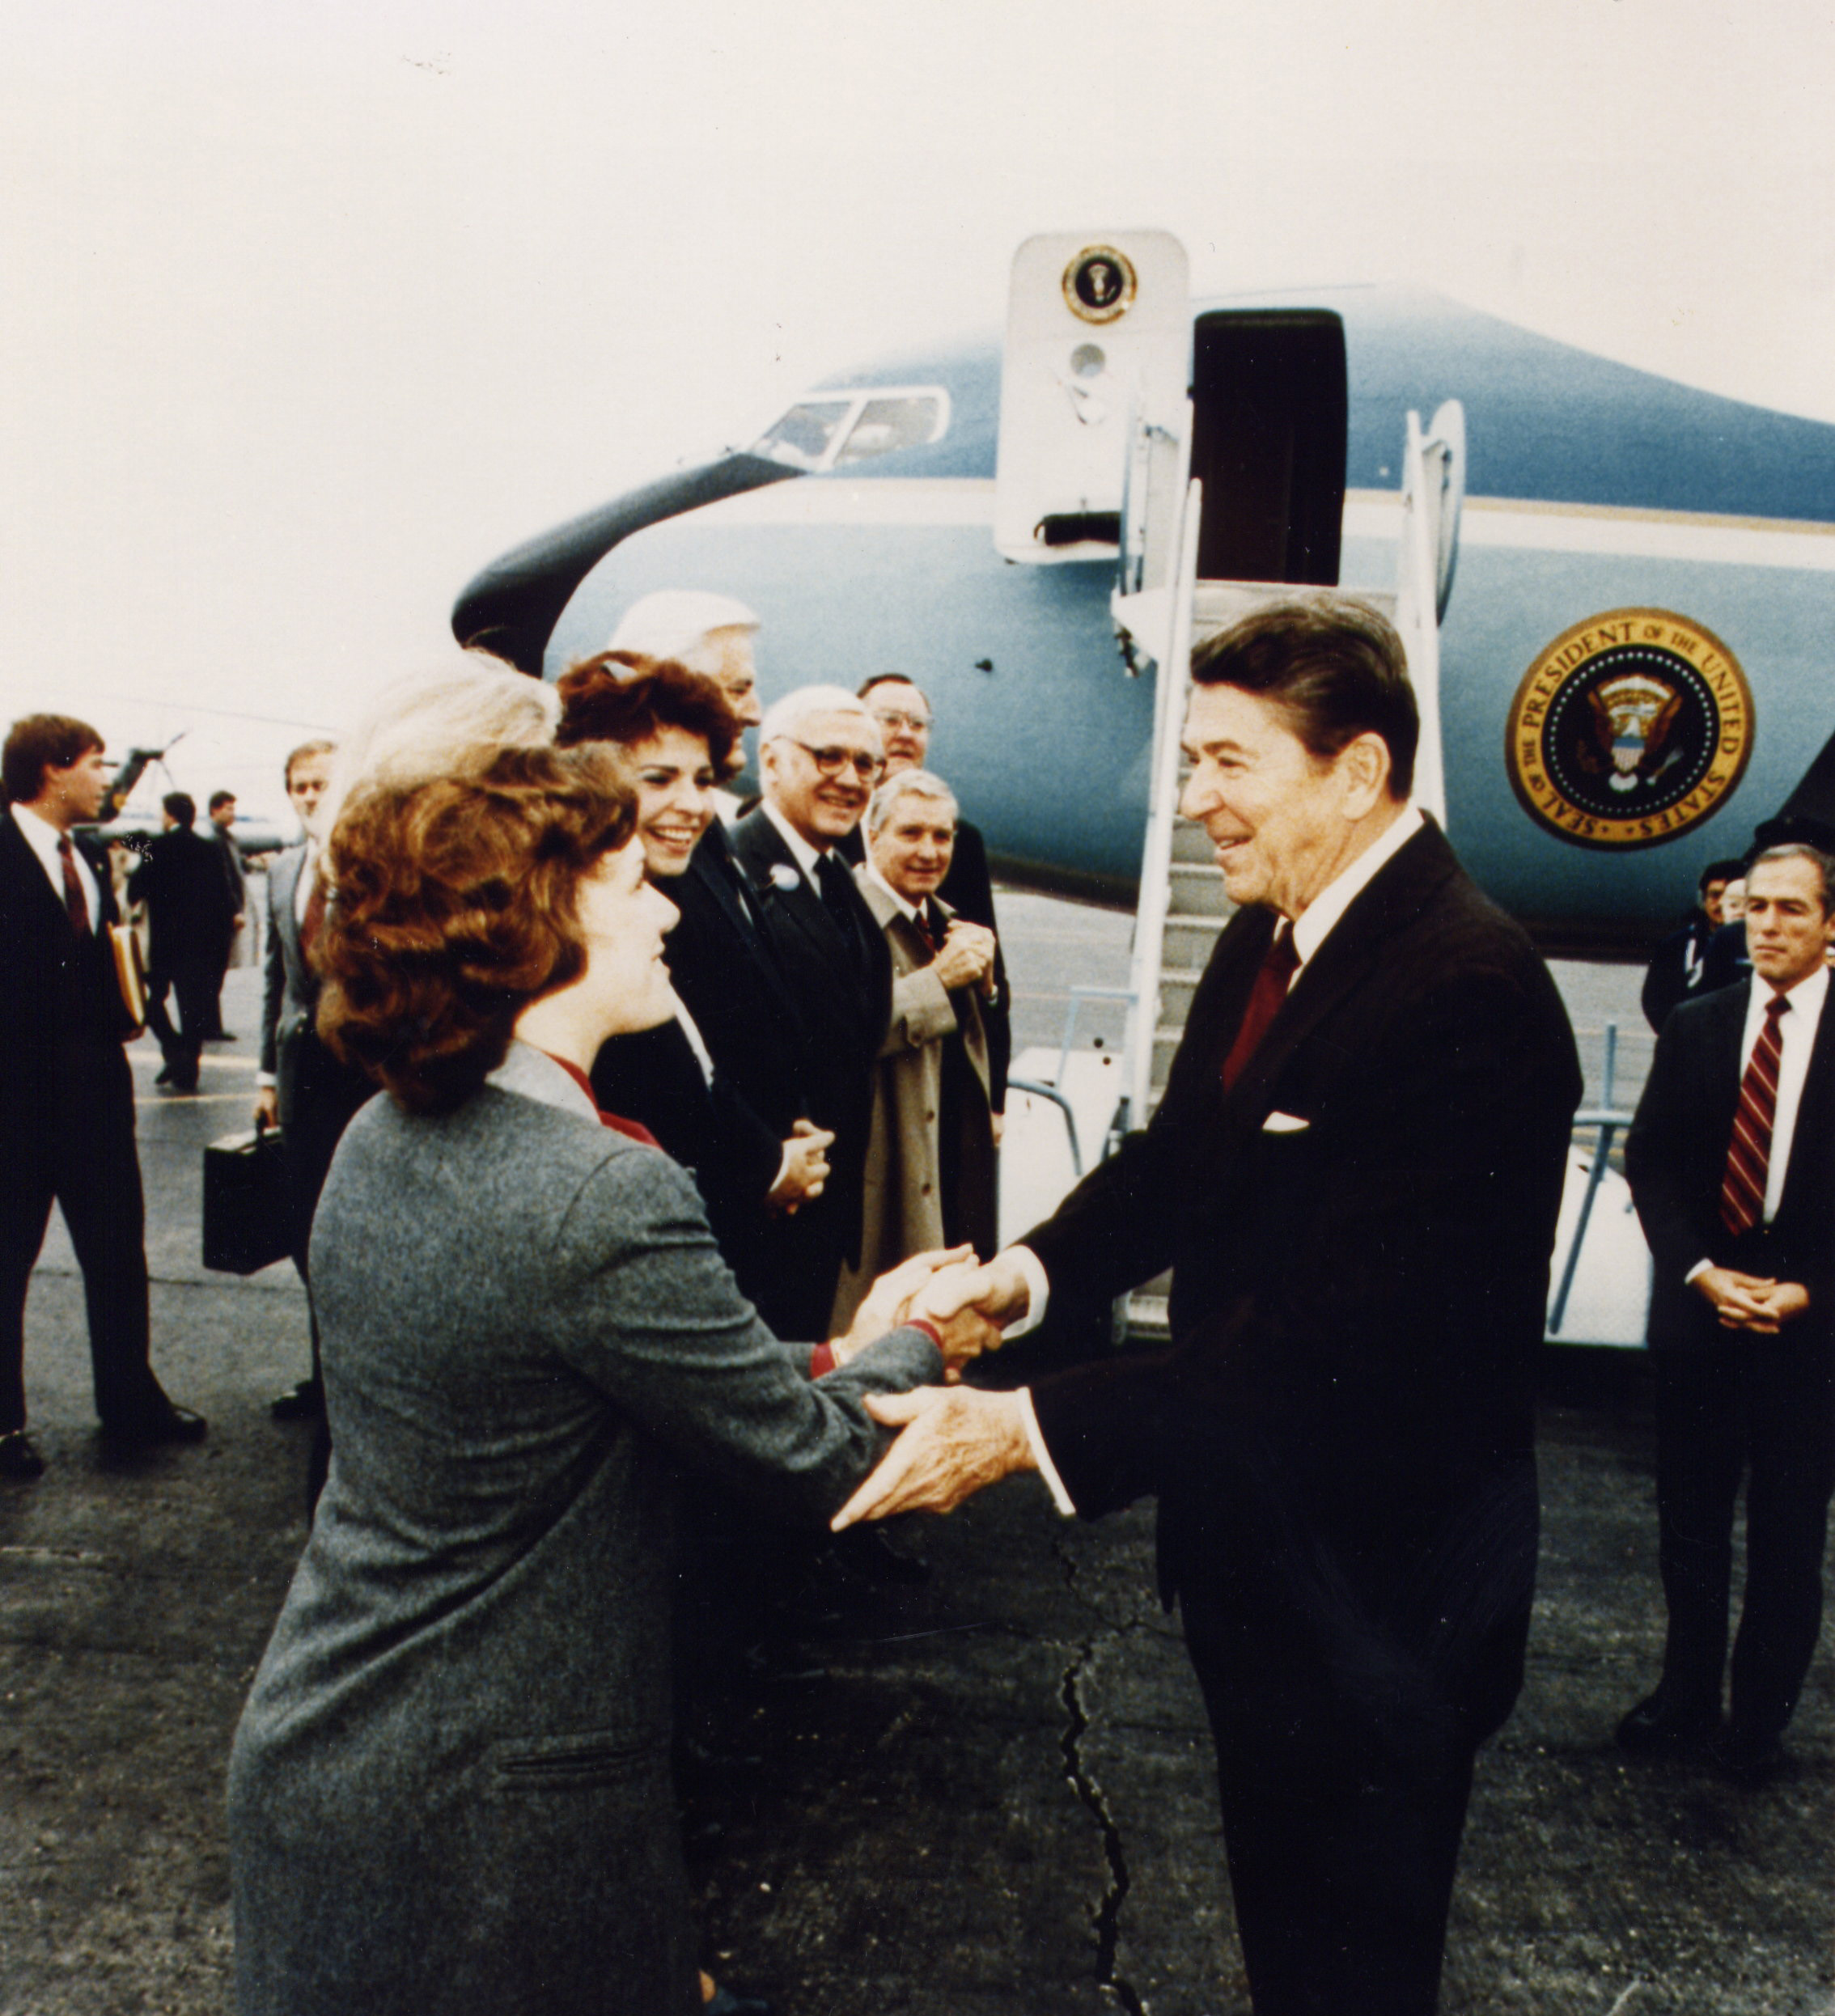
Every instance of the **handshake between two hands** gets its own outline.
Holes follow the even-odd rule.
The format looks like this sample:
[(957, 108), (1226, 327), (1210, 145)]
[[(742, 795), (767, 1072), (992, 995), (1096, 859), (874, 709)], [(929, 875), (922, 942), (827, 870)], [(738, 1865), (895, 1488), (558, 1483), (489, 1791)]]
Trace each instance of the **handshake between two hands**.
[(981, 1352), (999, 1347), (1003, 1326), (1027, 1313), (1030, 1293), (1023, 1272), (1007, 1253), (977, 1264), (970, 1247), (918, 1255), (878, 1278), (847, 1334), (833, 1345), (837, 1365), (901, 1323), (922, 1319), (934, 1324), (942, 1337), (947, 1385), (866, 1398), (866, 1408), (877, 1421), (903, 1430), (879, 1465), (832, 1521), (834, 1528), (909, 1510), (947, 1511), (985, 1484), (1035, 1464), (1020, 1393), (977, 1391), (958, 1384), (960, 1366)]
[(926, 1320), (938, 1330), (949, 1375), (952, 1379), (966, 1361), (1001, 1345), (1003, 1325), (1024, 1313), (1027, 1304), (1023, 1282), (1015, 1298), (1004, 1255), (985, 1264), (977, 1262), (972, 1245), (915, 1255), (876, 1279), (845, 1334), (831, 1345), (837, 1365), (844, 1364), (868, 1345), (902, 1324)]

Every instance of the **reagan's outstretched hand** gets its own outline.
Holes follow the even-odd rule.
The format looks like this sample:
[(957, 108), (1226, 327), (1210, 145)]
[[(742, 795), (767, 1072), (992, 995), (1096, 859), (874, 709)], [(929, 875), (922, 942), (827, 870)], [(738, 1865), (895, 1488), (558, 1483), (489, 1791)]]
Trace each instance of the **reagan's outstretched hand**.
[(902, 1394), (868, 1396), (865, 1404), (875, 1420), (903, 1429), (884, 1458), (830, 1523), (837, 1531), (862, 1519), (877, 1519), (910, 1510), (949, 1511), (975, 1492), (1016, 1472), (1036, 1468), (1025, 1425), (1023, 1396), (1019, 1392), (995, 1392), (958, 1386), (925, 1387)]
[(992, 1325), (1006, 1326), (1028, 1313), (1030, 1290), (1026, 1276), (1009, 1247), (985, 1264), (955, 1268), (930, 1285), (926, 1294), (924, 1314), (940, 1326), (971, 1309)]

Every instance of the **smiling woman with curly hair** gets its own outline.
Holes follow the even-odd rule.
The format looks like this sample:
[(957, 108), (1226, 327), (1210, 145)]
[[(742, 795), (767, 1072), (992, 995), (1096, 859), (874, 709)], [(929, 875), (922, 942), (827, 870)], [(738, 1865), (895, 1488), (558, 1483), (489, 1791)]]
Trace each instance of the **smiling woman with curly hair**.
[(338, 889), (327, 929), (326, 1039), (385, 1085), (347, 1129), (319, 1205), (311, 1255), (335, 1454), (313, 1530), (236, 1732), (229, 1788), (238, 2005), (244, 2016), (692, 2016), (701, 2005), (669, 1772), (668, 1622), (678, 1494), (714, 1480), (779, 1511), (824, 1517), (866, 1474), (881, 1443), (862, 1400), (942, 1376), (939, 1332), (921, 1319), (901, 1326), (922, 1271), (901, 1270), (833, 1353), (845, 1366), (812, 1381), (809, 1347), (781, 1345), (740, 1294), (715, 1248), (692, 1182), (640, 1129), (596, 1110), (584, 1074), (606, 1035), (659, 1022), (672, 1008), (661, 946), (673, 908), (646, 880), (628, 794), (593, 752), (528, 749), (414, 789), (369, 788), (348, 800), (333, 841)]

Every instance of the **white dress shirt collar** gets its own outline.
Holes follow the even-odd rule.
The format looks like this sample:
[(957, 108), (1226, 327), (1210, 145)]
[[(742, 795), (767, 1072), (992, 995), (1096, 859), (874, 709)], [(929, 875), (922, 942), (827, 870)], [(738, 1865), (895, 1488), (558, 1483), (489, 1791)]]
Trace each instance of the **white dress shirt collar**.
[(1341, 870), (1292, 924), (1295, 946), (1302, 969), (1311, 959), (1353, 902), (1387, 863), (1426, 825), (1426, 819), (1411, 799), (1385, 831)]
[(920, 910), (890, 885), (869, 859), (865, 869), (867, 878), (888, 897), (903, 916), (915, 925), (922, 925)]
[(820, 896), (820, 891), (816, 879), (817, 862), (830, 849), (818, 850), (795, 828), (774, 805), (767, 800), (763, 803), (763, 812), (784, 841), (810, 886)]
[[(66, 835), (27, 806), (15, 802), (11, 808), (15, 824), (40, 862), (61, 906), (65, 902), (65, 884), (59, 849)], [(90, 927), (93, 931), (100, 913), (99, 891), (95, 875), (84, 853), (72, 843), (71, 853), (87, 908)]]

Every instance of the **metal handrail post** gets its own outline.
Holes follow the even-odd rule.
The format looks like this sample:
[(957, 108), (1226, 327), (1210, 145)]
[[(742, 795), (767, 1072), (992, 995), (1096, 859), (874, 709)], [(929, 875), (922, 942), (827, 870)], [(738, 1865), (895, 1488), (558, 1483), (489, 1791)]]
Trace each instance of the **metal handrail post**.
[(1065, 1120), (1074, 1173), (1079, 1179), (1084, 1172), (1074, 1113), (1067, 1099), (1054, 1088), (1039, 1082), (1011, 1077), (1007, 1082), (1008, 1090), (1047, 1100), (1057, 1108)]
[(1202, 484), (1194, 478), (1187, 486), (1180, 527), (1180, 559), (1166, 639), (1156, 671), (1155, 735), (1151, 756), (1148, 810), (1131, 977), (1134, 996), (1125, 1044), (1125, 1091), (1132, 1115), (1144, 1115), (1148, 1109), (1159, 1006), (1159, 987), (1169, 891), (1172, 836), (1178, 790), (1178, 769), (1184, 687), (1189, 675), (1194, 614), (1193, 587), (1202, 502)]

